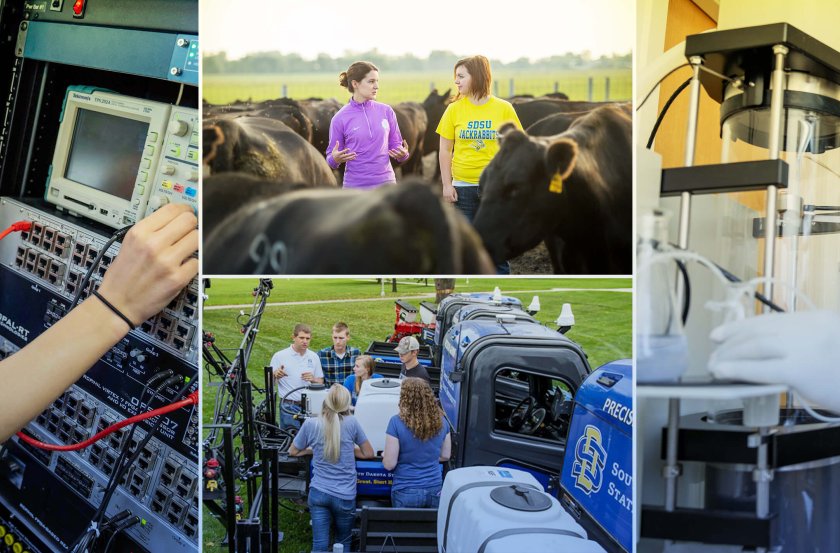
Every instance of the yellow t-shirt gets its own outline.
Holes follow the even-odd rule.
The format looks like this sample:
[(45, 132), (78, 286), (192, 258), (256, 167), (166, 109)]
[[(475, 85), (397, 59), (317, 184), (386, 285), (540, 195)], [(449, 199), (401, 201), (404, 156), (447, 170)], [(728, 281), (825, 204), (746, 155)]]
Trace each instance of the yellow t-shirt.
[(497, 131), (506, 123), (514, 123), (518, 129), (523, 129), (511, 103), (491, 95), (484, 105), (475, 105), (468, 97), (464, 97), (449, 105), (446, 109), (436, 130), (439, 135), (454, 142), (454, 151), (452, 163), (452, 175), (454, 180), (477, 184), (481, 173), (499, 150)]

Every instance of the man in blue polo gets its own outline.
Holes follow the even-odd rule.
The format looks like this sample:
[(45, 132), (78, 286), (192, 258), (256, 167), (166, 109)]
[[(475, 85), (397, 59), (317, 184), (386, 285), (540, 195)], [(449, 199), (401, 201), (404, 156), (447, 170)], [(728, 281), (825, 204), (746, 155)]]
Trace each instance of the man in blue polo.
[(342, 384), (347, 377), (352, 374), (356, 357), (361, 353), (359, 349), (348, 345), (350, 335), (348, 325), (343, 322), (336, 322), (332, 329), (332, 337), (333, 345), (319, 350), (318, 354), (324, 374), (327, 386), (330, 386), (335, 383)]
[(275, 353), (270, 362), (277, 385), (277, 396), (281, 399), (286, 397), (286, 402), (280, 410), (280, 422), (282, 428), (300, 428), (301, 423), (285, 410), (300, 412), (301, 390), (295, 390), (310, 383), (323, 384), (324, 380), (322, 368), (318, 355), (309, 349), (309, 344), (311, 340), (311, 328), (305, 324), (297, 324), (294, 329), (293, 341), (289, 348), (284, 349)]

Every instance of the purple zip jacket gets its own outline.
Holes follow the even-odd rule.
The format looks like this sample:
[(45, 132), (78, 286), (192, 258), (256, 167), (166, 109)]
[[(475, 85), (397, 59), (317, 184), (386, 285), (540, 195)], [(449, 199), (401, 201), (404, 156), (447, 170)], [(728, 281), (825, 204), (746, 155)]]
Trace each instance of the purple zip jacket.
[[(339, 110), (333, 118), (330, 125), (329, 145), (327, 151), (327, 161), (332, 168), (336, 169), (339, 165), (333, 160), (332, 151), (338, 141), (340, 150), (347, 148), (356, 153), (356, 158), (347, 162), (343, 184), (344, 188), (371, 189), (387, 182), (396, 182), (395, 174), (390, 162), (388, 151), (400, 147), (402, 143), (402, 138), (393, 109), (389, 105), (370, 100), (360, 104), (351, 98), (349, 102)], [(401, 162), (409, 157), (408, 153), (403, 159), (397, 161)]]

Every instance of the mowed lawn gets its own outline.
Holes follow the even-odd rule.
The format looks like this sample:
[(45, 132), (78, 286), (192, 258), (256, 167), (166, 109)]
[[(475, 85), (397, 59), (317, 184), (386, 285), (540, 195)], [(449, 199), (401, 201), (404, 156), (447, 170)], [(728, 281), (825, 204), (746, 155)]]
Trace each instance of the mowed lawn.
[[(212, 104), (224, 104), (239, 100), (261, 101), (285, 96), (296, 99), (303, 99), (311, 97), (336, 98), (343, 102), (349, 97), (349, 92), (338, 85), (338, 76), (327, 73), (287, 73), (283, 74), (203, 74), (202, 79), (202, 98)], [(619, 101), (630, 100), (632, 96), (632, 70), (594, 69), (584, 71), (560, 70), (549, 72), (535, 71), (514, 73), (509, 71), (494, 73), (493, 93), (501, 98), (517, 94), (531, 94), (536, 96), (557, 91), (564, 92), (573, 100), (590, 100), (590, 78), (591, 82), (591, 97), (593, 101), (610, 100)], [(454, 86), (452, 75), (445, 72), (381, 72), (378, 100), (387, 103), (396, 103), (404, 101), (423, 101), (433, 87), (442, 92)]]
[[(294, 325), (300, 321), (311, 325), (313, 330), (311, 349), (317, 350), (331, 344), (331, 327), (337, 320), (347, 321), (351, 332), (350, 344), (363, 350), (371, 341), (383, 341), (392, 331), (395, 319), (394, 299), (404, 298), (418, 307), (422, 300), (434, 301), (434, 279), (398, 279), (396, 293), (391, 292), (391, 280), (386, 280), (383, 298), (381, 284), (373, 279), (273, 279), (274, 289), (268, 301), (270, 305), (266, 308), (248, 367), (249, 378), (261, 388), (264, 381), (263, 369), (275, 352), (289, 346)], [(630, 357), (632, 349), (632, 308), (631, 279), (571, 279), (549, 278), (508, 279), (492, 278), (460, 279), (456, 281), (455, 292), (492, 291), (497, 285), (503, 294), (519, 298), (526, 307), (537, 294), (542, 308), (535, 318), (552, 328), (563, 303), (571, 303), (577, 324), (566, 335), (581, 345), (589, 356), (589, 362), (593, 369), (609, 361)], [(257, 279), (219, 279), (212, 279), (203, 315), (203, 329), (215, 335), (217, 345), (233, 356), (243, 339), (237, 317), (245, 321), (253, 303), (252, 291), (258, 283)], [(281, 510), (282, 552), (310, 551), (311, 541), (308, 512), (285, 501)], [(203, 551), (220, 553), (228, 550), (220, 545), (225, 530), (205, 508), (203, 522)], [(205, 424), (212, 422), (216, 388), (208, 385), (209, 373), (205, 370), (202, 409)], [(264, 398), (257, 393), (253, 403), (259, 404)], [(243, 485), (237, 493), (245, 496)], [(245, 317), (239, 317), (240, 310), (245, 312)]]

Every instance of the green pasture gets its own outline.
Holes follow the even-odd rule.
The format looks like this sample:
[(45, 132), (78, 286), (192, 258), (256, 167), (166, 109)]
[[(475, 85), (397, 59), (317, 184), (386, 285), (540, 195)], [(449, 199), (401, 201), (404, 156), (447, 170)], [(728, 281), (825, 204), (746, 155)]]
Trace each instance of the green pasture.
[[(250, 379), (260, 387), (264, 381), (263, 369), (275, 352), (289, 346), (294, 325), (300, 321), (311, 325), (313, 332), (311, 348), (317, 350), (331, 344), (331, 326), (341, 319), (350, 326), (350, 344), (363, 350), (370, 342), (383, 340), (392, 331), (395, 318), (394, 299), (403, 297), (418, 307), (421, 300), (434, 301), (434, 279), (401, 279), (397, 281), (397, 293), (391, 292), (391, 279), (385, 281), (385, 297), (380, 296), (382, 286), (374, 279), (278, 279), (268, 302), (247, 370)], [(456, 280), (455, 292), (492, 291), (497, 285), (503, 294), (517, 297), (527, 306), (535, 294), (539, 296), (541, 309), (536, 318), (550, 327), (559, 314), (563, 303), (571, 303), (577, 324), (566, 335), (584, 347), (593, 369), (612, 360), (631, 357), (632, 295), (625, 291), (632, 286), (631, 279), (489, 278), (469, 278)], [(247, 316), (254, 301), (251, 293), (258, 283), (257, 279), (220, 279), (212, 279), (203, 313), (203, 329), (216, 335), (216, 344), (232, 357), (243, 339), (237, 319), (242, 309)], [(280, 524), (284, 537), (280, 551), (291, 553), (310, 550), (311, 542), (309, 516), (299, 506), (283, 501)], [(203, 551), (221, 553), (228, 550), (221, 545), (225, 530), (205, 507), (203, 521)], [(209, 383), (219, 381), (204, 371), (202, 406), (204, 423), (212, 422), (216, 388)], [(263, 398), (258, 394), (254, 401), (259, 404)], [(244, 496), (244, 487), (237, 492)]]
[[(239, 100), (260, 101), (285, 96), (296, 99), (303, 99), (311, 97), (336, 98), (343, 101), (349, 97), (349, 93), (338, 85), (338, 76), (326, 73), (287, 73), (283, 74), (230, 74), (226, 75), (204, 74), (202, 78), (202, 98), (212, 104), (224, 104)], [(632, 70), (595, 69), (586, 71), (560, 70), (549, 72), (499, 72), (494, 75), (493, 93), (503, 98), (516, 94), (529, 94), (538, 95), (558, 91), (566, 93), (572, 100), (590, 100), (590, 78), (591, 80), (591, 100), (630, 100), (632, 96)], [(387, 103), (397, 103), (403, 101), (423, 101), (433, 87), (442, 92), (454, 85), (452, 75), (446, 72), (387, 72), (381, 74), (378, 100)]]

